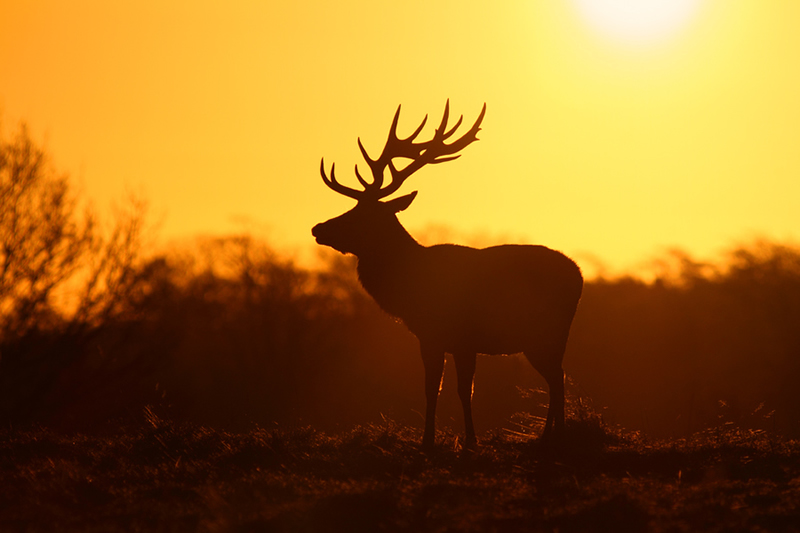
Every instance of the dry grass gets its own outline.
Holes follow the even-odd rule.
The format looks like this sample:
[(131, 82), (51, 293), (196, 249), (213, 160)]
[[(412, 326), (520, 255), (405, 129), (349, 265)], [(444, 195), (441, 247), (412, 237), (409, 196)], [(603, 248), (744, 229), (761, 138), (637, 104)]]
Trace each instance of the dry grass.
[(573, 416), (564, 443), (544, 447), (527, 435), (534, 428), (521, 421), (515, 431), (484, 435), (481, 448), (473, 453), (462, 449), (455, 433), (439, 433), (437, 448), (428, 454), (419, 451), (420, 432), (388, 421), (333, 436), (309, 428), (256, 429), (242, 435), (171, 423), (148, 410), (140, 427), (122, 427), (101, 435), (60, 435), (44, 429), (0, 431), (0, 531), (560, 531), (796, 531), (800, 522), (800, 443), (725, 426), (678, 441), (648, 441), (637, 435), (607, 428), (592, 414)]

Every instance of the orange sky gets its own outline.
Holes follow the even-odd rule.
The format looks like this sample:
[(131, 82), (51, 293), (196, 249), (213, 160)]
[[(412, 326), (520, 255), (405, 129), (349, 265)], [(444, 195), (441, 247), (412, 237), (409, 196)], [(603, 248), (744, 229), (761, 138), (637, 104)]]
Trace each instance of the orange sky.
[(340, 180), (352, 179), (352, 164), (359, 162), (358, 135), (373, 154), (381, 149), (396, 105), (403, 104), (399, 133), (409, 133), (427, 112), (436, 123), (449, 96), (452, 112), (473, 121), (485, 101), (488, 109), (479, 142), (468, 147), (459, 161), (420, 170), (400, 192), (421, 191), (401, 220), (414, 235), (436, 226), (452, 227), (454, 240), (537, 242), (569, 253), (589, 271), (593, 255), (614, 271), (636, 269), (674, 245), (703, 258), (758, 236), (796, 241), (800, 222), (800, 5), (796, 0), (701, 0), (692, 17), (674, 32), (649, 41), (627, 40), (587, 18), (576, 0), (389, 2), (208, 2), (0, 1), (0, 6), (0, 107), (6, 133), (23, 119), (52, 155), (57, 168), (70, 174), (96, 204), (105, 206), (129, 189), (145, 193), (164, 238), (256, 228), (283, 249), (312, 250), (311, 225), (349, 209), (353, 202), (326, 189), (317, 174), (320, 156), (337, 163)]

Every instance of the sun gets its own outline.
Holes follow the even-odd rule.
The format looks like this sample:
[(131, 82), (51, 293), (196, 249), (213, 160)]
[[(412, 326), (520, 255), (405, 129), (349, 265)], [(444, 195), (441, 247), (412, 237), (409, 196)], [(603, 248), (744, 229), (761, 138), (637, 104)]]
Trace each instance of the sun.
[(584, 20), (597, 31), (617, 41), (634, 45), (656, 43), (676, 34), (686, 26), (698, 9), (701, 0), (572, 0)]

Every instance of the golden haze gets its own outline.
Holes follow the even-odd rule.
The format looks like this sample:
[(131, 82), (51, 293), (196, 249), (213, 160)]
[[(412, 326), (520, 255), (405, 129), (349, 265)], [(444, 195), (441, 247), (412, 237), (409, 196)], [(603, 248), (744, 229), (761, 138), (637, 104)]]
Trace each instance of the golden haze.
[(318, 176), (319, 157), (337, 163), (340, 178), (352, 178), (352, 165), (358, 161), (357, 136), (374, 152), (381, 148), (396, 104), (403, 103), (400, 133), (410, 132), (427, 112), (436, 123), (448, 97), (453, 112), (473, 121), (484, 101), (489, 106), (480, 141), (469, 147), (459, 161), (422, 170), (403, 189), (421, 191), (413, 207), (401, 216), (404, 224), (417, 236), (430, 224), (452, 227), (459, 236), (481, 232), (503, 239), (541, 243), (564, 251), (586, 265), (593, 254), (615, 270), (636, 268), (666, 247), (677, 246), (704, 257), (752, 236), (797, 239), (800, 162), (800, 4), (792, 0), (705, 0), (684, 29), (667, 39), (641, 46), (623, 45), (593, 30), (570, 2), (284, 2), (48, 2), (4, 2), (0, 12), (0, 103), (7, 132), (18, 120), (28, 121), (35, 138), (44, 139), (57, 167), (72, 174), (96, 203), (103, 205), (122, 195), (126, 187), (146, 192), (157, 218), (164, 214), (163, 237), (236, 230), (243, 219), (268, 229), (270, 239), (284, 248), (311, 249), (311, 225), (349, 209), (351, 202), (328, 191)]

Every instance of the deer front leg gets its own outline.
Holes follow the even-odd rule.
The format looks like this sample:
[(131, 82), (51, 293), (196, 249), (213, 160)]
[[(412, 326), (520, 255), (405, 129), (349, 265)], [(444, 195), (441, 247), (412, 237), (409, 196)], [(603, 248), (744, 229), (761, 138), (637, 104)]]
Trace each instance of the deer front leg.
[(456, 367), (458, 382), (458, 392), (462, 405), (464, 417), (465, 435), (466, 436), (465, 445), (466, 449), (472, 449), (477, 445), (472, 415), (471, 402), (473, 391), (474, 376), (476, 365), (476, 353), (458, 353), (453, 355)]
[(435, 440), (435, 417), (438, 398), (441, 388), (445, 360), (444, 357), (444, 351), (436, 349), (421, 343), (421, 353), (423, 361), (425, 373), (425, 384), (426, 406), (425, 427), (422, 445), (425, 448), (432, 448)]

